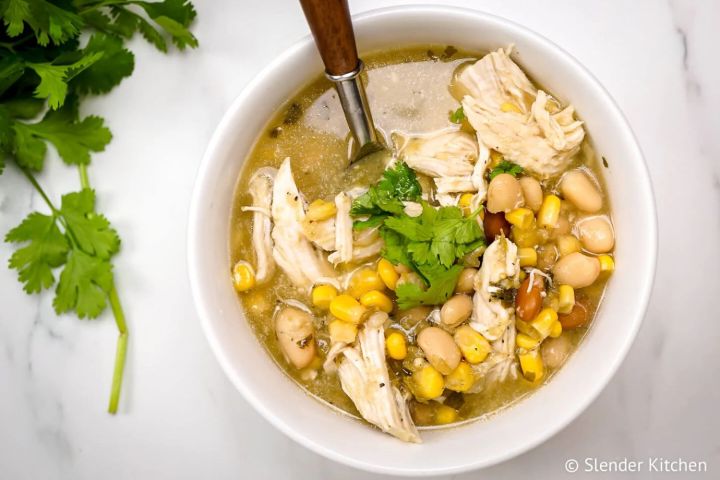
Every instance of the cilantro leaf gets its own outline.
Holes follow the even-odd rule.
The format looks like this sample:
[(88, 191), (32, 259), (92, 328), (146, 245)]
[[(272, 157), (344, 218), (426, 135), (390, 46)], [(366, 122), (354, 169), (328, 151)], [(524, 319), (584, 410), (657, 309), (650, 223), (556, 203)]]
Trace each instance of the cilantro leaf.
[(41, 63), (28, 63), (27, 66), (33, 70), (40, 77), (40, 81), (34, 93), (36, 98), (47, 98), (50, 109), (56, 109), (62, 106), (68, 93), (68, 83), (73, 77), (89, 67), (103, 56), (103, 52), (92, 52), (82, 56), (76, 61), (72, 63), (64, 65), (57, 65), (49, 62)]
[(80, 318), (95, 318), (103, 311), (106, 305), (108, 295), (113, 285), (112, 268), (110, 262), (95, 256), (91, 256), (79, 249), (73, 248), (68, 256), (67, 262), (61, 273), (57, 287), (53, 305), (58, 314), (74, 310)]
[(503, 160), (495, 167), (490, 171), (489, 175), (489, 179), (492, 180), (496, 176), (502, 173), (507, 173), (515, 177), (520, 174), (524, 171), (522, 167), (514, 163), (509, 161)]
[(454, 265), (445, 271), (433, 276), (430, 285), (426, 290), (422, 290), (419, 286), (412, 283), (403, 283), (397, 286), (396, 290), (398, 306), (401, 309), (406, 309), (421, 305), (435, 305), (445, 302), (452, 294), (455, 288), (459, 276), (463, 268), (461, 265)]
[(96, 256), (101, 259), (107, 259), (118, 251), (120, 243), (119, 235), (110, 225), (109, 221), (102, 215), (94, 212), (95, 194), (92, 189), (85, 189), (62, 196), (60, 211), (79, 248), (88, 254)]
[(161, 2), (132, 2), (143, 8), (150, 18), (163, 28), (171, 37), (175, 45), (181, 50), (185, 49), (187, 46), (194, 48), (198, 46), (197, 40), (188, 29), (196, 15), (193, 5), (187, 0), (165, 0)]
[(15, 37), (23, 33), (27, 24), (35, 35), (37, 43), (42, 46), (48, 45), (50, 40), (57, 45), (64, 43), (77, 35), (83, 23), (81, 18), (71, 10), (63, 6), (56, 5), (46, 0), (5, 0), (0, 6), (0, 8), (4, 7), (2, 16), (8, 36)]
[(459, 107), (459, 108), (452, 112), (450, 112), (449, 118), (451, 122), (457, 124), (461, 124), (466, 117), (464, 113), (463, 105)]
[(96, 34), (91, 37), (83, 51), (87, 55), (99, 53), (103, 56), (81, 72), (73, 79), (72, 84), (79, 93), (91, 93), (95, 94), (106, 93), (116, 86), (125, 78), (132, 74), (134, 67), (134, 55), (128, 50), (123, 47), (123, 43), (120, 38), (104, 34)]
[(65, 163), (73, 165), (90, 164), (90, 151), (97, 152), (104, 150), (105, 146), (110, 142), (112, 135), (104, 123), (102, 118), (95, 116), (89, 116), (78, 122), (74, 98), (63, 108), (57, 111), (49, 111), (41, 121), (33, 124), (18, 122), (14, 123), (15, 139), (15, 152), (19, 165), (38, 171), (42, 168), (46, 147), (45, 140), (52, 143)]
[(403, 201), (414, 201), (420, 198), (422, 191), (414, 171), (403, 162), (399, 162), (392, 168), (385, 170), (380, 181), (365, 193), (353, 201), (350, 214), (354, 216), (370, 216), (367, 220), (358, 221), (353, 225), (356, 230), (378, 225), (391, 214), (399, 215), (403, 213), (404, 207)]
[(9, 267), (17, 270), (20, 282), (24, 284), (24, 290), (28, 293), (35, 293), (51, 286), (55, 280), (51, 270), (65, 263), (68, 250), (68, 242), (55, 223), (55, 217), (33, 212), (19, 225), (8, 232), (5, 238), (5, 242), (20, 243), (27, 243), (27, 245), (15, 251), (9, 261)]

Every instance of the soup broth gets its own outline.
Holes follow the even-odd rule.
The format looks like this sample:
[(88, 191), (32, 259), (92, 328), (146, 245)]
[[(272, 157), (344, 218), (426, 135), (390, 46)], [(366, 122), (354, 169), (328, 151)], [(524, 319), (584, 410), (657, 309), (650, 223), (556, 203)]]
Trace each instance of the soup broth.
[[(260, 134), (245, 162), (237, 184), (230, 233), (231, 264), (244, 260), (251, 262), (254, 257), (252, 238), (254, 213), (241, 210), (254, 202), (247, 188), (252, 174), (262, 167), (278, 167), (289, 156), (298, 189), (308, 202), (317, 199), (332, 200), (338, 192), (348, 190), (345, 173), (348, 163), (349, 131), (333, 86), (324, 76), (320, 75), (280, 108)], [(418, 135), (445, 129), (449, 131), (457, 128), (451, 117), (458, 108), (461, 94), (454, 82), (458, 69), (483, 57), (483, 53), (466, 51), (443, 45), (423, 45), (365, 55), (367, 92), (377, 129), (388, 145), (393, 145), (399, 136)], [(359, 412), (343, 389), (336, 373), (327, 373), (320, 367), (331, 346), (328, 326), (331, 316), (313, 308), (310, 292), (298, 290), (281, 268), (276, 268), (271, 281), (238, 294), (253, 331), (280, 368), (310, 394), (346, 413), (359, 417)], [(559, 366), (546, 364), (542, 381), (530, 381), (523, 373), (488, 386), (477, 393), (446, 390), (439, 398), (428, 400), (410, 399), (410, 411), (415, 424), (422, 426), (452, 424), (488, 415), (521, 399), (550, 379)], [(288, 361), (278, 341), (273, 318), (279, 306), (288, 300), (296, 300), (312, 308), (317, 358), (308, 366), (298, 369)], [(571, 221), (567, 231), (551, 233), (541, 244), (535, 244), (537, 272), (550, 272), (541, 265), (555, 263), (567, 249), (587, 250), (577, 241), (579, 226), (573, 221), (581, 216), (577, 208), (563, 195), (557, 177), (541, 180), (544, 194), (554, 193), (562, 198), (560, 214)], [(575, 300), (587, 309), (588, 321), (574, 328), (564, 328), (560, 337), (573, 351), (582, 340), (601, 301), (607, 277), (603, 274), (589, 286), (574, 289)], [(603, 198), (602, 207), (593, 214), (610, 217), (609, 206), (602, 184), (602, 168), (586, 136), (570, 168), (585, 171), (596, 184)], [(392, 331), (404, 332), (408, 339), (409, 358), (416, 354), (415, 334), (423, 328), (435, 324), (429, 318), (409, 327), (402, 319), (395, 306), (385, 327), (386, 334)], [(400, 386), (408, 372), (407, 361), (388, 358), (387, 363), (392, 382)], [(556, 307), (560, 297), (559, 285), (549, 285), (542, 300), (543, 306)], [(350, 271), (363, 264), (377, 265), (377, 257), (340, 267), (338, 271)], [(508, 237), (523, 248), (522, 230), (514, 228)], [(355, 180), (368, 186), (378, 179), (361, 176)], [(423, 187), (431, 181), (419, 172), (418, 179)], [(465, 120), (460, 128), (474, 134), (473, 130)], [(443, 407), (449, 407), (455, 412), (448, 416)]]

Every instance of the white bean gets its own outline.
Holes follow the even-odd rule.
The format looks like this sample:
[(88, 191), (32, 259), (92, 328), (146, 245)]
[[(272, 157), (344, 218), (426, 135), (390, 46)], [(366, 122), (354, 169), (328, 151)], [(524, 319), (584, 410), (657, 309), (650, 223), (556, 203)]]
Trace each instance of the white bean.
[(276, 334), (281, 348), (286, 357), (296, 368), (301, 369), (309, 365), (315, 357), (316, 350), (314, 336), (314, 329), (312, 316), (308, 313), (293, 307), (284, 307), (277, 315), (275, 321)]
[(487, 199), (487, 210), (493, 213), (506, 212), (523, 205), (523, 196), (520, 184), (516, 178), (511, 175), (506, 173), (502, 173), (494, 177), (488, 186)]
[(586, 287), (592, 284), (598, 278), (600, 271), (600, 264), (597, 258), (585, 255), (579, 252), (573, 252), (559, 259), (553, 268), (554, 281), (560, 284), (565, 284), (577, 289)]
[(614, 247), (614, 234), (612, 226), (609, 220), (604, 216), (585, 218), (577, 223), (577, 229), (581, 243), (586, 250), (590, 252), (599, 254), (609, 252)]
[(528, 176), (524, 176), (520, 178), (519, 182), (521, 186), (525, 203), (533, 212), (537, 212), (541, 207), (543, 199), (543, 193), (541, 185), (535, 178)]
[(417, 343), (423, 351), (430, 364), (442, 374), (447, 375), (453, 372), (457, 367), (460, 362), (461, 354), (451, 335), (445, 331), (437, 327), (429, 327), (422, 330), (417, 337)]
[(592, 213), (599, 211), (602, 207), (603, 203), (601, 193), (585, 172), (581, 170), (574, 170), (565, 174), (561, 180), (560, 189), (563, 196), (581, 210)]
[(455, 295), (445, 302), (440, 311), (440, 319), (443, 324), (449, 327), (454, 327), (466, 321), (471, 315), (473, 308), (473, 302), (471, 296), (461, 294), (459, 295)]

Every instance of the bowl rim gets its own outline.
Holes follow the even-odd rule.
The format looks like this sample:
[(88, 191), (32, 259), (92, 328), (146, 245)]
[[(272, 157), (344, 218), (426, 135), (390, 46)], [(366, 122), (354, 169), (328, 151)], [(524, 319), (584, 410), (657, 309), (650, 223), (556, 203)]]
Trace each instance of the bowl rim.
[(572, 55), (549, 39), (525, 26), (501, 16), (470, 8), (432, 4), (409, 4), (368, 10), (352, 16), (353, 22), (370, 21), (381, 16), (408, 13), (454, 13), (496, 23), (501, 27), (521, 31), (532, 41), (544, 48), (554, 50), (563, 61), (573, 66), (582, 82), (592, 87), (601, 96), (618, 125), (627, 134), (629, 150), (639, 161), (643, 175), (638, 184), (649, 204), (648, 237), (651, 241), (646, 247), (649, 260), (644, 283), (636, 291), (638, 313), (632, 324), (628, 328), (624, 342), (613, 356), (614, 360), (604, 377), (589, 389), (570, 415), (548, 426), (543, 434), (530, 441), (524, 442), (491, 459), (432, 469), (397, 468), (374, 464), (343, 455), (314, 441), (310, 436), (287, 425), (281, 418), (263, 404), (256, 395), (237, 375), (225, 353), (210, 321), (211, 315), (202, 293), (202, 287), (198, 282), (199, 257), (198, 228), (202, 223), (201, 206), (203, 185), (207, 183), (208, 167), (221, 143), (223, 134), (246, 100), (275, 70), (313, 42), (311, 34), (303, 36), (258, 71), (232, 102), (215, 129), (198, 169), (190, 204), (187, 235), (187, 268), (193, 302), (204, 333), (221, 368), (248, 403), (276, 428), (296, 442), (325, 457), (352, 467), (376, 473), (406, 476), (424, 476), (461, 473), (501, 463), (534, 448), (558, 433), (573, 421), (592, 404), (614, 376), (627, 355), (646, 316), (657, 268), (658, 244), (658, 223), (655, 196), (647, 163), (636, 137), (625, 115), (611, 95), (594, 75)]

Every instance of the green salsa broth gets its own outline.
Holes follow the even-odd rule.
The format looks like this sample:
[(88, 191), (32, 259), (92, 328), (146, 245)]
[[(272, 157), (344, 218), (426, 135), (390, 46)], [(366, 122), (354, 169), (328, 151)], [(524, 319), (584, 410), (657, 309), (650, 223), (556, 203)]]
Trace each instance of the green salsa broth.
[[(342, 181), (344, 172), (347, 166), (348, 138), (310, 128), (302, 120), (304, 115), (323, 94), (334, 94), (332, 83), (320, 74), (277, 110), (258, 137), (244, 164), (236, 186), (231, 216), (230, 253), (232, 264), (242, 259), (252, 261), (254, 255), (251, 241), (252, 229), (252, 214), (241, 210), (242, 206), (251, 205), (252, 199), (248, 192), (248, 182), (253, 172), (264, 166), (279, 167), (285, 158), (290, 157), (297, 186), (308, 201), (318, 198), (331, 199), (338, 192), (348, 188)], [(355, 406), (342, 390), (337, 376), (324, 374), (320, 368), (318, 376), (313, 376), (308, 368), (299, 371), (289, 364), (281, 351), (274, 331), (272, 319), (275, 310), (283, 300), (296, 299), (312, 307), (308, 293), (296, 290), (279, 268), (265, 285), (238, 295), (254, 333), (276, 363), (285, 373), (315, 398), (353, 416), (359, 416)], [(517, 402), (547, 382), (558, 369), (549, 369), (541, 385), (532, 384), (519, 375), (474, 394), (465, 393), (457, 404), (459, 422), (486, 416)], [(433, 63), (453, 61), (459, 64), (480, 59), (485, 53), (467, 51), (440, 45), (423, 45), (366, 54), (363, 58), (368, 71), (383, 67), (413, 62)], [(609, 214), (609, 205), (600, 164), (587, 138), (573, 166), (583, 165), (591, 171), (600, 184), (605, 208), (599, 214)], [(601, 301), (607, 279), (599, 279), (594, 285), (578, 291), (585, 294), (588, 300), (588, 316), (593, 318)], [(329, 347), (326, 314), (315, 311), (318, 350), (324, 355)], [(588, 326), (562, 332), (569, 338), (573, 352), (585, 336)], [(543, 183), (544, 191), (557, 192), (557, 187), (554, 182)], [(345, 118), (336, 114), (330, 121), (344, 124)], [(390, 360), (391, 375), (398, 372)], [(446, 82), (449, 89), (453, 78), (448, 78)], [(397, 374), (392, 381), (401, 382)]]

